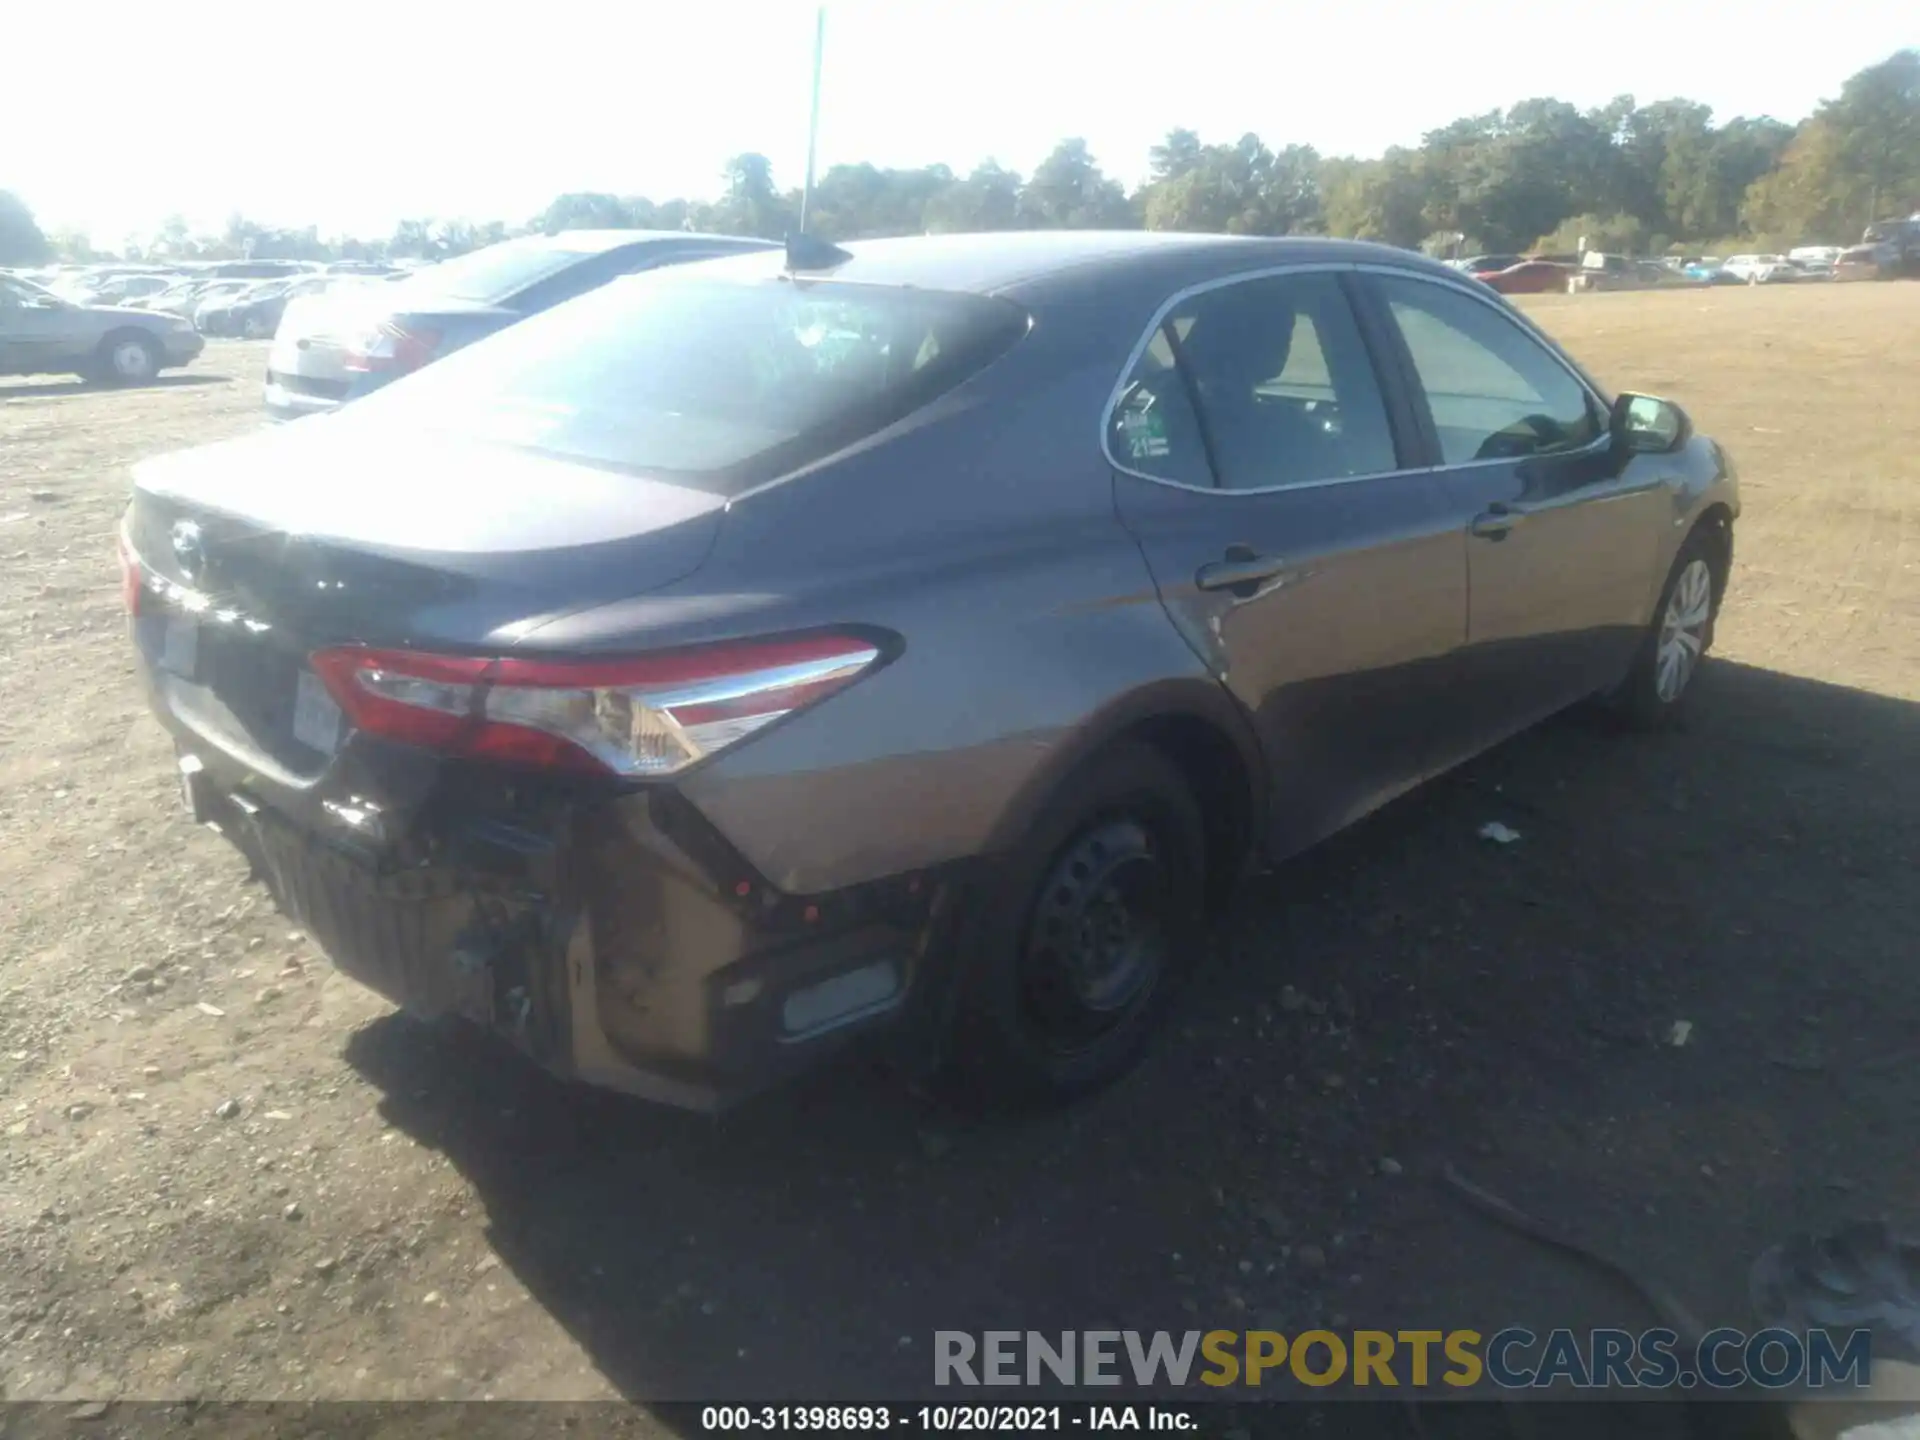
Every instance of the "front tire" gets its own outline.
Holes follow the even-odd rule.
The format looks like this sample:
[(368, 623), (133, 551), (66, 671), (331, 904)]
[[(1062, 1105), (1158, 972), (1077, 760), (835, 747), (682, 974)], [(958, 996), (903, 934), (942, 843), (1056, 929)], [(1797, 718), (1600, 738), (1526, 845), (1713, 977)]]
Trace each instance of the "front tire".
[(162, 357), (158, 347), (149, 337), (134, 331), (122, 331), (108, 336), (102, 341), (94, 368), (89, 377), (102, 384), (117, 385), (136, 385), (151, 381), (159, 371)]
[(960, 938), (961, 992), (948, 1054), (948, 1076), (965, 1096), (1004, 1106), (1061, 1103), (1111, 1083), (1135, 1064), (1204, 939), (1205, 832), (1198, 806), (1182, 775), (1160, 752), (1144, 744), (1124, 743), (1098, 755), (1064, 783), (1025, 837), (982, 884)]
[(1671, 570), (1652, 621), (1615, 700), (1615, 712), (1637, 729), (1658, 729), (1673, 724), (1681, 714), (1712, 643), (1717, 612), (1726, 581), (1718, 548), (1709, 533), (1698, 529), (1684, 542)]

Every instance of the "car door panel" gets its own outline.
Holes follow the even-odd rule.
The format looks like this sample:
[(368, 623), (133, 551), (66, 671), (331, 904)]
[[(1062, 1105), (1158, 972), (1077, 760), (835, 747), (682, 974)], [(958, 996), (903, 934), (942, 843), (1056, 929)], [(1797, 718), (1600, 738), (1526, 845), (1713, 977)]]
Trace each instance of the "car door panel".
[(1646, 596), (1669, 504), (1656, 467), (1627, 464), (1608, 436), (1604, 405), (1585, 382), (1498, 301), (1449, 284), (1404, 274), (1368, 274), (1362, 280), (1368, 303), (1390, 326), (1444, 485), (1464, 523), (1469, 589), (1466, 647), (1458, 658), (1459, 703), (1444, 712), (1434, 736), (1440, 764), (1451, 764), (1618, 679), (1646, 622)]
[[(1122, 472), (1116, 476), (1116, 501), (1122, 519), (1137, 538), (1171, 619), (1208, 666), (1252, 715), (1275, 782), (1270, 845), (1281, 855), (1303, 848), (1405, 790), (1431, 772), (1427, 732), (1433, 705), (1449, 703), (1447, 666), (1463, 639), (1467, 578), (1458, 527), (1426, 475), (1405, 475), (1259, 495), (1181, 491)], [(1278, 566), (1240, 591), (1200, 588), (1201, 571), (1240, 550)]]
[[(1173, 306), (1138, 358), (1107, 425), (1117, 513), (1138, 542), (1175, 627), (1253, 718), (1275, 786), (1269, 844), (1279, 854), (1303, 848), (1430, 774), (1429, 710), (1446, 700), (1446, 666), (1465, 638), (1466, 570), (1458, 518), (1432, 476), (1399, 469), (1402, 442), (1336, 275), (1308, 272), (1269, 278), (1280, 288), (1263, 295), (1259, 278)], [(1281, 361), (1264, 379), (1257, 337), (1240, 339), (1247, 397), (1232, 398), (1224, 381), (1191, 378), (1229, 368), (1192, 353), (1262, 314), (1293, 327)], [(1299, 316), (1309, 317), (1324, 353), (1304, 349)]]

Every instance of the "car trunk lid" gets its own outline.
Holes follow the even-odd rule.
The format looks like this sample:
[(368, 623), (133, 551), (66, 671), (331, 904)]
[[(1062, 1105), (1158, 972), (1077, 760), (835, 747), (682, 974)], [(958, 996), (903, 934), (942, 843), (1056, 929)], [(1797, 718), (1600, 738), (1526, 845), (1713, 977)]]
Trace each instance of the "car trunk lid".
[(486, 653), (508, 649), (532, 628), (579, 608), (660, 588), (691, 573), (707, 557), (724, 502), (699, 490), (490, 445), (351, 423), (347, 414), (305, 422), (294, 432), (268, 432), (137, 466), (125, 537), (143, 576), (136, 638), (165, 705), (188, 726), (288, 781), (324, 771), (340, 735), (307, 660), (321, 646), (348, 644)]

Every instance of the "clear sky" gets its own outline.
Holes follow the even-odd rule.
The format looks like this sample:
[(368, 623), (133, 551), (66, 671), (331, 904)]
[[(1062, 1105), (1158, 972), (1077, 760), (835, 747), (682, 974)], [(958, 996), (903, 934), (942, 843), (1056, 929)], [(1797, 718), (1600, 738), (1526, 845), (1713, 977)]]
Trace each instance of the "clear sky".
[[(260, 0), (99, 0), (85, 7), (9, 4), (0, 18), (0, 187), (17, 190), (48, 230), (76, 225), (110, 246), (178, 211), (198, 228), (217, 228), (234, 209), (265, 223), (382, 236), (402, 216), (523, 220), (565, 190), (708, 198), (730, 153), (760, 150), (784, 186), (802, 178), (815, 6), (805, 0), (497, 0), (337, 0), (291, 7)], [(818, 163), (947, 164), (962, 172), (988, 156), (1025, 173), (1063, 136), (1082, 135), (1106, 169), (1131, 184), (1143, 176), (1148, 148), (1175, 125), (1226, 142), (1251, 129), (1271, 144), (1310, 143), (1325, 153), (1372, 155), (1458, 117), (1546, 94), (1588, 107), (1629, 92), (1643, 102), (1680, 95), (1710, 104), (1721, 121), (1743, 113), (1799, 120), (1855, 71), (1920, 38), (1914, 0), (1855, 0), (1841, 7), (1734, 8), (1676, 0), (1609, 0), (1591, 7), (1504, 0), (1450, 6), (1426, 0), (1019, 0), (841, 0), (829, 4)]]

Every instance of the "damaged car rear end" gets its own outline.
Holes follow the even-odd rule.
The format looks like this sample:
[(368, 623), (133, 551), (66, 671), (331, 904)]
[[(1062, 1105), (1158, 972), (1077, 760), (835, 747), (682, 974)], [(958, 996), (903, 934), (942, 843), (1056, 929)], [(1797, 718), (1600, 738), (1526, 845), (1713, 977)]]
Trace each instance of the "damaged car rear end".
[[(476, 1021), (558, 1073), (672, 1103), (705, 1108), (774, 1080), (871, 1024), (898, 1019), (951, 903), (958, 853), (888, 846), (885, 823), (856, 834), (852, 817), (890, 800), (847, 781), (847, 735), (884, 753), (869, 717), (827, 712), (900, 659), (907, 641), (872, 598), (875, 574), (790, 563), (835, 528), (830, 479), (804, 497), (772, 483), (863, 444), (978, 376), (1027, 332), (1019, 306), (980, 296), (805, 289), (770, 265), (710, 284), (647, 276), (536, 320), (337, 416), (151, 462), (138, 469), (120, 543), (132, 628), (153, 707), (174, 735), (185, 805), (239, 848), (282, 905), (343, 970), (414, 1013)], [(724, 764), (810, 717), (818, 729), (733, 770)]]

